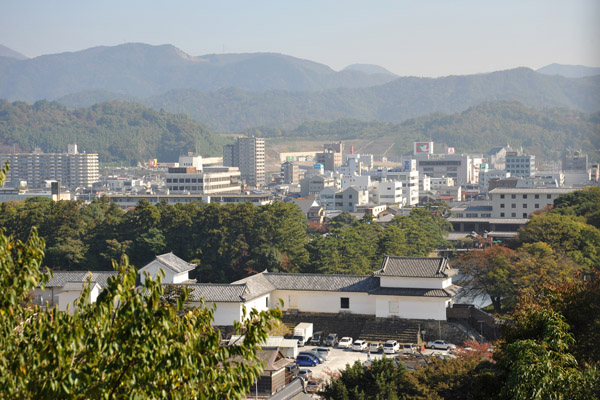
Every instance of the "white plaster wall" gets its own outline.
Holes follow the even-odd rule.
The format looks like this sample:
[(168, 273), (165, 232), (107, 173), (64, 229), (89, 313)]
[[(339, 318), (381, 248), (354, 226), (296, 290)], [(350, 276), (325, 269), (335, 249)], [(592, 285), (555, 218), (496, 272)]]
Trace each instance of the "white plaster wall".
[[(245, 303), (244, 304), (248, 313), (251, 309), (255, 309), (258, 311), (265, 311), (271, 308), (270, 300), (270, 296), (267, 294), (268, 295), (261, 296), (254, 299)], [(272, 307), (275, 308), (278, 306), (278, 303), (274, 303)]]
[(81, 291), (64, 291), (60, 293), (59, 292), (58, 296), (58, 307), (59, 311), (67, 311), (67, 308), (69, 308), (69, 314), (73, 314), (75, 307), (73, 303), (80, 297)]
[[(376, 298), (376, 317), (386, 318), (395, 316), (395, 317), (411, 319), (423, 319), (446, 320), (446, 308), (447, 298), (441, 298), (408, 297), (392, 296), (372, 296)], [(398, 313), (390, 313), (389, 301), (395, 301), (399, 302)]]
[(161, 269), (164, 271), (164, 276), (161, 283), (178, 283), (182, 281), (174, 282), (175, 272), (165, 267), (160, 263), (155, 260), (143, 268), (139, 272), (142, 285), (145, 281), (144, 271), (148, 273), (155, 279)]
[(185, 272), (180, 273), (176, 274), (173, 274), (172, 279), (172, 283), (175, 284), (181, 283), (189, 279), (189, 272), (187, 271)]
[[(356, 314), (361, 314), (374, 315), (375, 311), (375, 297), (364, 293), (342, 292), (293, 291), (291, 290), (276, 290), (271, 293), (271, 304), (278, 304), (279, 300), (283, 300), (284, 304), (282, 310), (288, 310), (290, 307), (290, 301), (296, 299), (295, 308), (302, 312), (331, 313), (337, 313), (341, 311)], [(340, 309), (341, 297), (349, 297), (350, 309)]]
[(43, 290), (41, 288), (37, 288), (32, 291), (33, 300), (35, 304), (43, 305), (45, 306), (48, 302), (51, 306), (56, 300), (57, 299), (53, 299), (52, 290), (51, 288), (47, 288)]
[(442, 289), (445, 280), (442, 278), (417, 278), (395, 277), (385, 277), (381, 276), (380, 279), (380, 286), (383, 287), (406, 288), (421, 288), (438, 289)]
[[(213, 325), (220, 326), (231, 326), (234, 320), (239, 322), (241, 319), (241, 303), (218, 302), (215, 303), (216, 309), (214, 313), (214, 320)], [(201, 304), (198, 302), (192, 302), (189, 304), (193, 307), (200, 307)], [(205, 307), (211, 307), (212, 303), (207, 302)]]

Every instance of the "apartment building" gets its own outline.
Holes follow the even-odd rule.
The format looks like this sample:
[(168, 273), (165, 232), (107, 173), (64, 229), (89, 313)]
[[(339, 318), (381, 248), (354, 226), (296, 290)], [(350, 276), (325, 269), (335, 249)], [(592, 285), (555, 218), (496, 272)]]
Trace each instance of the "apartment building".
[(249, 186), (258, 187), (265, 184), (265, 142), (264, 138), (252, 137), (238, 137), (235, 144), (223, 146), (223, 162), (224, 166), (238, 167), (240, 171), (242, 180)]
[(516, 151), (506, 152), (506, 165), (505, 170), (511, 173), (511, 176), (518, 177), (529, 177), (534, 175), (536, 169), (535, 164), (535, 156), (533, 155), (522, 154), (521, 152)]
[(58, 181), (63, 186), (71, 189), (80, 188), (88, 188), (99, 179), (98, 154), (94, 153), (79, 153), (76, 144), (69, 144), (67, 153), (43, 153), (38, 147), (31, 153), (14, 153), (0, 154), (0, 162), (3, 166), (6, 161), (10, 161), (10, 168), (7, 179), (11, 186), (17, 186), (23, 181), (27, 182), (27, 187), (37, 189), (46, 187), (48, 181)]
[(569, 193), (576, 189), (570, 188), (534, 188), (530, 189), (524, 188), (495, 188), (488, 193), (492, 204), (492, 218), (529, 218), (532, 213), (537, 210), (542, 210), (549, 206), (553, 205), (554, 201), (558, 196)]

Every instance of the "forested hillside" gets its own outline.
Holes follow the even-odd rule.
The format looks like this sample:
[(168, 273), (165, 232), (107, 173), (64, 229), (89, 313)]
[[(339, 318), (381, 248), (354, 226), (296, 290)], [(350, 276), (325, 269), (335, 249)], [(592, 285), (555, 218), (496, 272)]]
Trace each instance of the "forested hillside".
[(153, 108), (185, 113), (218, 131), (236, 131), (258, 126), (268, 126), (283, 129), (293, 129), (306, 121), (322, 121), (329, 122), (345, 118), (352, 118), (363, 121), (375, 121), (398, 123), (407, 119), (437, 112), (450, 114), (464, 111), (479, 104), (498, 100), (517, 101), (530, 107), (541, 109), (548, 107), (565, 107), (586, 112), (600, 111), (600, 76), (575, 79), (540, 74), (525, 68), (511, 70), (477, 75), (428, 78), (402, 77), (384, 85), (354, 89), (343, 88), (314, 92), (299, 92), (279, 91), (253, 92), (232, 88), (207, 93), (194, 89), (184, 89), (172, 90), (163, 94), (141, 100), (145, 104)]
[(371, 138), (394, 137), (395, 146), (387, 155), (400, 155), (412, 149), (413, 141), (429, 139), (434, 141), (439, 148), (444, 146), (455, 147), (458, 152), (486, 152), (493, 146), (510, 144), (514, 147), (522, 146), (534, 154), (543, 155), (549, 159), (557, 159), (564, 148), (583, 148), (595, 159), (599, 159), (600, 139), (600, 113), (589, 114), (563, 108), (551, 108), (540, 110), (525, 106), (517, 102), (497, 101), (475, 106), (463, 112), (450, 115), (436, 113), (395, 124), (374, 121), (364, 122), (352, 119), (345, 119), (332, 122), (308, 122), (292, 130), (282, 130), (270, 128), (255, 128), (247, 131), (267, 137), (302, 137), (346, 140)]
[(132, 162), (145, 160), (149, 158), (158, 158), (162, 161), (176, 161), (179, 155), (197, 150), (204, 155), (220, 155), (222, 150), (223, 139), (204, 126), (184, 115), (152, 110), (140, 104), (120, 102), (108, 102), (81, 109), (71, 110), (56, 102), (39, 101), (32, 105), (21, 102), (11, 103), (5, 100), (0, 100), (0, 145), (5, 151), (14, 149), (28, 151), (38, 145), (44, 152), (66, 152), (67, 144), (76, 142), (82, 151), (97, 152), (101, 161), (125, 161)]

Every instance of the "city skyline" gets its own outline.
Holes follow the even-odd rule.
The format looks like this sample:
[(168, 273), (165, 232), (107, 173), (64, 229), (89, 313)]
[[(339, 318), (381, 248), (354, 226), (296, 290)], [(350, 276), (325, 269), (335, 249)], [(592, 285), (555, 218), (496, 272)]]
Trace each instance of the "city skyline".
[(489, 72), (523, 66), (536, 69), (552, 63), (593, 66), (600, 66), (600, 28), (596, 22), (600, 14), (600, 3), (588, 0), (565, 2), (553, 1), (507, 2), (437, 1), (418, 3), (406, 1), (365, 4), (354, 1), (341, 3), (311, 1), (293, 4), (264, 1), (249, 3), (235, 1), (208, 5), (189, 2), (167, 3), (133, 1), (125, 4), (112, 1), (97, 3), (66, 1), (53, 4), (35, 1), (5, 4), (0, 19), (0, 43), (29, 57), (81, 50), (97, 46), (110, 46), (126, 43), (171, 44), (194, 56), (216, 53), (239, 53), (274, 52), (322, 63), (336, 70), (358, 63), (379, 65), (401, 76), (440, 76)]

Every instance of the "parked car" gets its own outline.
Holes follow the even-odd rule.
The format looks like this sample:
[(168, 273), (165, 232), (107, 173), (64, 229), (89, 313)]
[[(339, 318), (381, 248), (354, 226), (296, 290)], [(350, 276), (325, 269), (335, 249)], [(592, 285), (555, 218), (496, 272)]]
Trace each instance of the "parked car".
[(297, 353), (300, 355), (309, 355), (316, 359), (319, 363), (323, 363), (325, 360), (325, 359), (318, 351), (312, 350), (307, 350)]
[(315, 346), (321, 345), (325, 336), (323, 331), (319, 331), (314, 333), (312, 338), (311, 339), (310, 344), (313, 345), (317, 345)]
[(338, 343), (338, 337), (336, 333), (330, 333), (325, 340), (325, 345), (333, 347), (337, 345)]
[(399, 345), (397, 341), (395, 340), (388, 340), (384, 345), (384, 353), (387, 354), (394, 354), (398, 352), (399, 350)]
[(312, 378), (312, 371), (307, 369), (300, 369), (298, 375), (298, 377), (303, 378), (301, 379), (307, 380)]
[(339, 341), (338, 346), (338, 348), (349, 348), (351, 347), (353, 343), (353, 339), (350, 337), (344, 337)]
[(427, 343), (427, 347), (434, 349), (440, 349), (447, 350), (457, 348), (454, 344), (447, 342), (443, 340), (437, 340)]
[(355, 341), (354, 342), (352, 347), (353, 351), (361, 351), (366, 350), (368, 345), (366, 341), (359, 339)]
[(314, 350), (320, 353), (325, 359), (326, 360), (328, 359), (331, 353), (331, 349), (327, 348), (328, 347), (316, 347)]
[(322, 382), (320, 381), (312, 380), (312, 379), (307, 381), (306, 388), (307, 392), (311, 393), (315, 393), (322, 389)]
[(371, 343), (370, 343), (368, 348), (370, 353), (378, 353), (382, 351), (383, 349), (381, 343), (377, 342), (373, 342)]
[[(299, 354), (296, 358), (296, 363), (300, 366), (315, 366), (319, 363), (317, 359), (317, 358), (307, 354)], [(299, 375), (300, 377), (300, 372), (303, 370), (300, 370)]]
[(415, 354), (417, 351), (417, 347), (415, 344), (411, 343), (404, 343), (402, 346), (401, 351), (402, 353), (407, 354)]
[(299, 371), (299, 368), (297, 364), (290, 364), (286, 366), (286, 375), (292, 375), (294, 376), (298, 375)]

